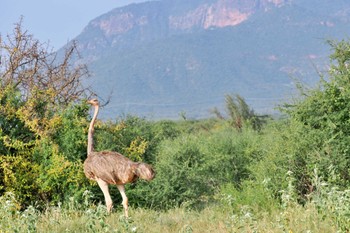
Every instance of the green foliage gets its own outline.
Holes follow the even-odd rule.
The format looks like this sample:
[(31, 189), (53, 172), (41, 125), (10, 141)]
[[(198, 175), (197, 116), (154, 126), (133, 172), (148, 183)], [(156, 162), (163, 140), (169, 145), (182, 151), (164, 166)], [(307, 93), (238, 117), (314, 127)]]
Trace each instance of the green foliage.
[[(228, 120), (231, 126), (235, 128), (239, 131), (241, 131), (243, 127), (250, 127), (256, 130), (260, 130), (265, 122), (267, 116), (260, 116), (254, 113), (254, 110), (251, 109), (245, 101), (244, 98), (237, 94), (233, 96), (231, 95), (225, 95), (226, 112), (228, 116)], [(224, 117), (216, 107), (211, 111), (220, 119), (224, 119)]]
[(17, 196), (22, 208), (35, 203), (39, 205), (45, 202), (64, 200), (67, 195), (78, 193), (80, 188), (86, 179), (82, 175), (81, 163), (84, 153), (82, 149), (85, 145), (85, 128), (87, 124), (87, 106), (77, 104), (90, 92), (81, 86), (80, 80), (87, 74), (85, 67), (71, 67), (70, 59), (75, 52), (74, 44), (63, 56), (63, 62), (57, 61), (55, 56), (29, 34), (21, 29), (21, 23), (17, 23), (13, 35), (8, 35), (6, 42), (0, 39), (0, 53), (2, 54), (0, 68), (0, 195), (10, 192)]
[[(262, 152), (261, 159), (254, 163), (249, 168), (251, 175), (251, 179), (247, 185), (254, 187), (258, 186), (258, 189), (268, 188), (270, 195), (280, 201), (281, 195), (279, 191), (288, 188), (287, 176), (288, 172), (292, 172), (295, 177), (298, 177), (297, 180), (303, 180), (307, 174), (305, 170), (305, 165), (307, 158), (304, 156), (307, 155), (307, 145), (311, 146), (308, 141), (300, 140), (300, 125), (285, 119), (274, 122), (270, 122), (261, 132), (262, 134), (258, 146)], [(302, 166), (302, 162), (304, 162), (304, 166)]]
[[(317, 168), (315, 168), (314, 171), (312, 182), (315, 188), (315, 192), (312, 193), (312, 201), (314, 205), (318, 208), (319, 212), (325, 216), (329, 216), (334, 219), (334, 221), (339, 228), (343, 232), (348, 232), (350, 229), (350, 209), (348, 208), (350, 204), (350, 189), (344, 189), (339, 187), (335, 185), (331, 185), (323, 180), (323, 177), (319, 177), (319, 172)], [(328, 170), (331, 177), (327, 180), (337, 180), (338, 178), (332, 166), (330, 166)]]
[(58, 147), (54, 145), (50, 145), (50, 147), (44, 147), (42, 151), (38, 151), (35, 153), (41, 152), (45, 153), (49, 153), (47, 160), (42, 160), (39, 169), (39, 177), (35, 180), (40, 188), (39, 193), (42, 201), (56, 203), (61, 202), (67, 198), (67, 196), (74, 196), (78, 197), (81, 196), (81, 189), (87, 186), (87, 181), (83, 172), (82, 165), (80, 161), (72, 162), (66, 159), (64, 155), (58, 152)]
[(59, 146), (59, 151), (64, 155), (67, 160), (72, 161), (80, 161), (86, 158), (87, 136), (88, 116), (88, 106), (85, 104), (75, 104), (70, 106), (64, 110), (60, 114), (60, 121), (57, 126), (57, 130), (54, 136), (52, 137), (54, 142)]
[(151, 141), (155, 141), (157, 143), (163, 140), (168, 139), (173, 139), (180, 135), (181, 134), (181, 130), (179, 128), (179, 124), (176, 123), (176, 122), (168, 120), (164, 120), (156, 122), (155, 122), (152, 128), (152, 130), (154, 133), (153, 140)]
[[(268, 121), (264, 125), (240, 96), (225, 96), (229, 119), (182, 120), (178, 121), (165, 120), (153, 122), (136, 116), (126, 116), (115, 121), (97, 121), (95, 134), (96, 150), (111, 150), (120, 152), (135, 161), (142, 161), (152, 164), (156, 171), (156, 178), (149, 183), (142, 181), (127, 186), (126, 190), (132, 209), (147, 207), (161, 211), (138, 209), (134, 213), (144, 217), (146, 211), (154, 216), (148, 220), (155, 222), (172, 211), (186, 218), (194, 207), (197, 216), (212, 211), (205, 221), (221, 219), (218, 227), (227, 231), (259, 231), (273, 222), (271, 229), (279, 231), (318, 230), (315, 223), (334, 224), (326, 230), (332, 231), (336, 228), (342, 231), (349, 231), (349, 193), (350, 113), (350, 94), (348, 62), (350, 45), (346, 42), (331, 43), (335, 52), (331, 57), (335, 63), (331, 65), (328, 82), (322, 80), (320, 88), (306, 92), (304, 98), (288, 109), (289, 118)], [(75, 97), (67, 96), (68, 100), (62, 105), (62, 92), (56, 94), (53, 89), (40, 88), (39, 81), (26, 92), (22, 83), (15, 84), (9, 80), (11, 70), (1, 76), (0, 83), (0, 214), (0, 227), (15, 231), (35, 232), (42, 225), (51, 224), (56, 232), (70, 229), (70, 223), (75, 220), (82, 224), (77, 231), (95, 232), (100, 231), (110, 231), (118, 224), (117, 232), (129, 232), (150, 227), (123, 219), (115, 223), (106, 215), (104, 206), (93, 203), (104, 202), (102, 193), (97, 185), (88, 181), (84, 175), (82, 163), (86, 156), (86, 135), (90, 118), (88, 112), (89, 108), (81, 95)], [(168, 221), (179, 231), (197, 231), (193, 222), (183, 221), (179, 227), (172, 216)], [(312, 219), (307, 228), (299, 223), (299, 229), (294, 227), (293, 219), (298, 219), (299, 215)], [(116, 204), (120, 202), (120, 196), (115, 187), (110, 190)], [(43, 212), (37, 212), (53, 205), (58, 205)], [(20, 76), (14, 75), (14, 80), (21, 81)], [(260, 222), (264, 222), (266, 226), (259, 226)], [(90, 195), (91, 189), (95, 196)]]
[[(18, 210), (16, 197), (12, 194), (8, 193), (0, 198), (0, 229), (4, 232), (124, 232), (241, 232), (346, 232), (348, 225), (343, 225), (347, 222), (338, 221), (319, 209), (312, 203), (302, 206), (292, 202), (285, 208), (274, 207), (268, 212), (255, 208), (255, 206), (246, 205), (235, 208), (231, 208), (235, 201), (235, 197), (222, 196), (215, 205), (212, 205), (202, 210), (190, 210), (183, 208), (176, 208), (166, 211), (157, 211), (139, 208), (130, 210), (132, 217), (127, 219), (121, 216), (121, 212), (113, 213), (107, 216), (103, 205), (89, 205), (91, 194), (86, 191), (84, 200), (79, 202), (73, 198), (69, 199), (68, 205), (64, 206), (48, 206), (45, 211), (40, 212), (31, 206), (22, 211)], [(331, 202), (325, 201), (323, 206), (333, 211), (339, 208), (344, 203)]]
[(205, 159), (203, 151), (201, 151), (200, 142), (202, 140), (193, 136), (183, 136), (173, 141), (164, 142), (164, 143), (160, 149), (159, 156), (157, 159), (156, 168), (157, 173), (156, 178), (151, 185), (153, 186), (153, 190), (158, 190), (154, 192), (155, 198), (153, 205), (157, 205), (158, 208), (177, 206), (185, 202), (193, 202), (200, 201), (200, 199), (213, 192), (213, 188), (209, 186), (211, 181), (207, 179), (204, 168)]
[(20, 153), (21, 154), (26, 153), (29, 149), (34, 144), (35, 136), (34, 134), (26, 124), (25, 122), (21, 120), (19, 116), (20, 112), (17, 110), (22, 108), (23, 104), (20, 98), (20, 92), (17, 90), (8, 86), (0, 92), (0, 155), (7, 155)]
[(240, 130), (243, 126), (243, 121), (246, 121), (250, 119), (254, 115), (252, 111), (249, 108), (249, 107), (241, 96), (237, 95), (234, 96), (234, 97), (230, 95), (226, 95), (225, 97), (226, 103), (226, 109), (228, 113), (231, 123), (236, 129)]
[(238, 187), (240, 186), (241, 182), (249, 177), (249, 172), (248, 167), (250, 163), (259, 159), (261, 155), (256, 143), (258, 139), (257, 135), (252, 135), (250, 131), (239, 134), (234, 129), (226, 129), (202, 134), (185, 134), (180, 136), (173, 140), (167, 140), (163, 141), (159, 149), (155, 166), (157, 173), (155, 180), (150, 184), (152, 191), (151, 205), (160, 208), (176, 206), (183, 204), (195, 205), (208, 202), (213, 196), (217, 188), (226, 183), (231, 183)]
[(24, 156), (1, 156), (0, 159), (1, 185), (0, 189), (1, 193), (10, 192), (19, 197), (18, 200), (21, 205), (39, 199), (38, 195), (39, 187), (35, 180), (38, 178), (39, 173), (39, 169), (37, 164), (33, 164), (29, 159)]
[[(66, 197), (74, 195), (79, 196), (81, 190), (87, 182), (82, 169), (81, 159), (85, 154), (86, 143), (85, 140), (86, 135), (81, 124), (62, 126), (54, 133), (55, 137), (41, 137), (31, 142), (30, 147), (23, 147), (21, 143), (6, 143), (7, 146), (13, 150), (12, 154), (0, 156), (1, 165), (0, 170), (1, 183), (0, 188), (0, 192), (12, 192), (16, 195), (23, 206), (25, 206), (35, 202), (39, 204), (43, 202), (47, 203), (52, 201), (57, 202), (63, 201)], [(72, 122), (85, 122), (87, 118), (83, 118), (72, 109), (66, 109), (66, 117), (72, 117)], [(63, 122), (68, 121), (64, 116), (55, 118)], [(56, 145), (55, 141), (60, 143)], [(80, 143), (80, 151), (78, 146)], [(18, 131), (19, 136), (21, 131)], [(72, 148), (74, 150), (67, 150)]]
[(154, 160), (154, 150), (159, 139), (155, 136), (151, 126), (151, 122), (146, 121), (144, 118), (140, 118), (135, 116), (127, 116), (124, 118), (119, 119), (114, 122), (98, 122), (96, 126), (95, 138), (96, 144), (95, 148), (97, 152), (98, 151), (106, 150), (117, 151), (135, 161), (144, 161), (148, 162)]
[[(315, 166), (317, 166), (323, 177), (328, 181), (328, 167), (333, 166), (338, 176), (338, 180), (333, 180), (334, 184), (346, 187), (350, 184), (350, 161), (349, 157), (350, 147), (350, 116), (349, 112), (350, 106), (350, 70), (348, 66), (350, 55), (348, 51), (350, 47), (349, 42), (343, 41), (337, 43), (331, 40), (330, 44), (334, 52), (331, 56), (332, 62), (329, 73), (329, 81), (322, 80), (319, 88), (310, 91), (305, 93), (305, 97), (292, 108), (289, 113), (294, 121), (300, 124), (297, 135), (298, 138), (297, 143), (302, 152), (294, 154), (294, 160), (303, 170), (304, 176), (310, 177)], [(310, 186), (310, 178), (304, 179), (298, 178), (300, 186)]]

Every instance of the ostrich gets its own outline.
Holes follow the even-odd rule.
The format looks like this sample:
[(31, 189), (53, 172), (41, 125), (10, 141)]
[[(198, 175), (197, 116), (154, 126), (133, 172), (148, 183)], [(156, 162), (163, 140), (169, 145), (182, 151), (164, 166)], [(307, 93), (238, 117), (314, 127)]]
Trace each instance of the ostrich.
[(93, 99), (87, 102), (93, 106), (94, 106), (94, 114), (89, 127), (88, 136), (87, 158), (84, 163), (84, 172), (87, 178), (96, 181), (103, 192), (108, 213), (110, 213), (113, 206), (112, 200), (109, 191), (108, 186), (109, 184), (116, 185), (122, 197), (122, 202), (125, 217), (128, 218), (128, 199), (125, 193), (125, 184), (134, 182), (139, 178), (149, 181), (154, 178), (155, 173), (151, 166), (145, 163), (140, 163), (134, 162), (117, 152), (109, 151), (94, 152), (93, 142), (94, 124), (98, 114), (99, 108), (99, 103), (97, 99)]

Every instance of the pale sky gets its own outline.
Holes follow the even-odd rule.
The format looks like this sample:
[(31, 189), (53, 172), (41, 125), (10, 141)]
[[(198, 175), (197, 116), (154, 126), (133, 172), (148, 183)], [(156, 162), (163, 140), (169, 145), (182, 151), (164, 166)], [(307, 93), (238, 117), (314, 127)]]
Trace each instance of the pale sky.
[(2, 37), (12, 33), (15, 23), (19, 22), (21, 16), (23, 16), (22, 30), (26, 30), (41, 42), (49, 42), (52, 47), (56, 50), (62, 47), (70, 40), (75, 38), (91, 20), (115, 8), (127, 5), (133, 3), (145, 2), (148, 0), (0, 0), (0, 33)]

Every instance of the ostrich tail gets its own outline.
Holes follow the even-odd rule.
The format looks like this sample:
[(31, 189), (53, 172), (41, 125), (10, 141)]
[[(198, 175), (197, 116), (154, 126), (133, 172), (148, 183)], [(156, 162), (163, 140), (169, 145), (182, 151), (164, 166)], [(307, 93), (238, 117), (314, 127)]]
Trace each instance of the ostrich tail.
[(150, 181), (155, 177), (155, 172), (151, 166), (147, 164), (143, 163), (139, 163), (135, 171), (136, 175), (140, 178), (145, 180)]

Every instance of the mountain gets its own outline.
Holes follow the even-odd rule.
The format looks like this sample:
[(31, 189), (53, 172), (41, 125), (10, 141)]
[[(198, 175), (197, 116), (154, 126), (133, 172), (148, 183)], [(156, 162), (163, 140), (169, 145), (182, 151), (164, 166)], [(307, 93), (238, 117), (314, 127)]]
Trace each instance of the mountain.
[(164, 0), (133, 4), (112, 10), (91, 21), (77, 38), (83, 61), (87, 63), (93, 74), (90, 84), (103, 99), (111, 95), (111, 103), (104, 108), (102, 118), (113, 118), (122, 114), (134, 114), (156, 118), (177, 118), (180, 112), (191, 118), (209, 117), (212, 107), (223, 107), (225, 94), (239, 93), (258, 113), (273, 113), (276, 104), (286, 101), (292, 97), (295, 90), (292, 78), (297, 78), (310, 85), (314, 85), (318, 79), (318, 71), (325, 71), (329, 61), (328, 57), (331, 52), (325, 40), (332, 39), (346, 39), (350, 32), (350, 2), (346, 0), (331, 1), (326, 0), (184, 0)]

